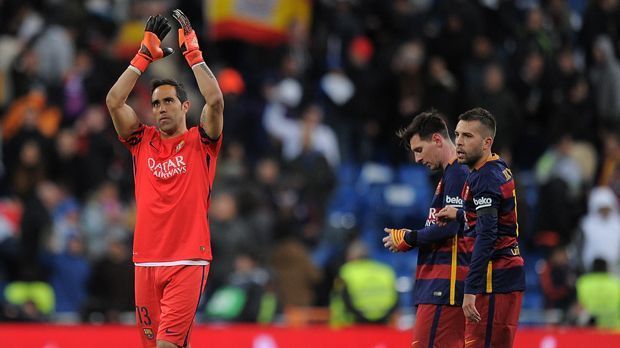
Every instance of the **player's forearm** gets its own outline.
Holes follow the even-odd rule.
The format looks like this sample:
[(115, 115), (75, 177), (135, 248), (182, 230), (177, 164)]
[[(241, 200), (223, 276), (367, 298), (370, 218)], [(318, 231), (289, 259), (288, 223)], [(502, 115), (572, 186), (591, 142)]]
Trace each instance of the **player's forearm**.
[(210, 138), (217, 138), (221, 134), (223, 127), (223, 115), (224, 103), (223, 96), (218, 83), (214, 75), (204, 62), (192, 67), (201, 94), (206, 102), (201, 114), (200, 124)]
[(140, 122), (135, 113), (126, 103), (127, 99), (135, 84), (139, 76), (136, 72), (128, 68), (119, 78), (106, 96), (106, 104), (110, 113), (115, 129), (118, 135), (125, 139), (135, 130), (139, 127)]
[(206, 64), (205, 62), (192, 66), (192, 70), (194, 74), (201, 94), (205, 100), (207, 105), (215, 105), (219, 104), (223, 105), (223, 96), (218, 83), (215, 76)]
[(127, 68), (121, 75), (119, 78), (109, 91), (106, 97), (106, 104), (109, 109), (116, 109), (120, 108), (125, 104), (127, 99), (129, 95), (133, 89), (140, 75), (130, 68)]
[(490, 260), (494, 244), (497, 237), (497, 216), (487, 215), (478, 216), (476, 225), (477, 233), (468, 273), (465, 282), (465, 294), (476, 294), (484, 292), (485, 288), (484, 278), (486, 268)]
[[(431, 225), (418, 230), (415, 236), (417, 245), (426, 245), (446, 240), (448, 238), (454, 237), (458, 233), (460, 226), (460, 224), (456, 222), (452, 222), (444, 226), (440, 226), (436, 224)], [(405, 239), (408, 243), (412, 238), (413, 236), (409, 236)]]

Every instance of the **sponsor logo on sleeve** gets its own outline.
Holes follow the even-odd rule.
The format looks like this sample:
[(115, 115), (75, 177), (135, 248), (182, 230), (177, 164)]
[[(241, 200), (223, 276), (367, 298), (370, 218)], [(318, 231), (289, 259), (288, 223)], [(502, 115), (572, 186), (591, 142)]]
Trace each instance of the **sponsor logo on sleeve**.
[(492, 204), (492, 199), (487, 197), (482, 197), (478, 198), (473, 198), (474, 205), (476, 206), (476, 210), (487, 207), (490, 207)]
[(463, 200), (459, 197), (452, 197), (448, 195), (445, 196), (445, 201), (446, 205), (449, 205), (457, 207), (462, 207), (463, 205)]

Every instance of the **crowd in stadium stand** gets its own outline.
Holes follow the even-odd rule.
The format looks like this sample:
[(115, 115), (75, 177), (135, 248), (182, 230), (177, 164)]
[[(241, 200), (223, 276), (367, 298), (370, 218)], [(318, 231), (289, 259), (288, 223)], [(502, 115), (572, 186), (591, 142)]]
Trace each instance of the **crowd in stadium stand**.
[[(213, 67), (225, 97), (224, 141), (209, 215), (214, 259), (199, 320), (266, 322), (281, 320), (287, 308), (338, 306), (336, 282), (350, 246), (362, 240), (368, 257), (392, 266), (403, 313), (408, 310), (416, 254), (392, 254), (382, 247), (383, 226), (416, 228), (424, 224), (436, 176), (415, 164), (394, 133), (416, 114), (432, 107), (444, 113), (451, 128), (460, 113), (476, 105), (490, 110), (499, 122), (493, 150), (511, 164), (517, 184), (520, 241), (528, 272), (522, 322), (588, 324), (600, 314), (599, 326), (619, 326), (618, 311), (610, 314), (600, 302), (591, 301), (592, 284), (606, 284), (611, 294), (620, 292), (620, 210), (620, 1), (616, 0), (393, 0), (335, 0), (258, 2), (269, 8), (242, 8), (268, 17), (292, 3), (304, 5), (264, 38), (246, 27), (228, 28), (212, 9), (221, 1), (94, 1), (9, 0), (0, 2), (0, 289), (0, 320), (119, 322), (133, 307), (132, 229), (135, 211), (131, 156), (117, 139), (105, 105), (105, 95), (138, 48), (146, 17), (180, 7), (190, 18), (199, 35), (206, 60)], [(188, 87), (193, 104), (187, 123), (196, 125), (201, 101), (191, 75), (178, 53), (154, 64), (139, 81), (129, 101), (143, 122), (152, 124), (149, 79), (174, 75)], [(163, 44), (175, 47), (176, 39), (171, 34)]]

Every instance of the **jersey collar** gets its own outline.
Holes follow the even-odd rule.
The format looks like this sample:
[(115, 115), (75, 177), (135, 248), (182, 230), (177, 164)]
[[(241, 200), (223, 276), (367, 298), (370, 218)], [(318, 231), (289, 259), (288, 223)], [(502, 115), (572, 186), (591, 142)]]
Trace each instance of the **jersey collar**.
[(486, 164), (487, 162), (492, 161), (499, 160), (500, 158), (497, 154), (493, 153), (485, 160), (485, 161), (478, 165), (479, 166), (474, 167), (474, 170), (478, 170)]

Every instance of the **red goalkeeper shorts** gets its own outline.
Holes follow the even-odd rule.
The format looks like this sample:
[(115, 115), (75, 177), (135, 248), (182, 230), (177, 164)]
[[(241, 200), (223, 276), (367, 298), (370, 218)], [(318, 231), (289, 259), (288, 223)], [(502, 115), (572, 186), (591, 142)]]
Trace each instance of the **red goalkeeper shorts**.
[(162, 340), (173, 343), (180, 347), (187, 347), (196, 311), (208, 277), (209, 266), (180, 265), (178, 266), (157, 266), (151, 267), (135, 266), (135, 275), (136, 320), (140, 331), (142, 347), (147, 348), (156, 347), (156, 340)]
[(504, 294), (480, 294), (476, 295), (476, 299), (475, 306), (481, 317), (481, 321), (477, 323), (466, 321), (465, 338), (465, 348), (509, 348), (513, 347), (514, 338), (517, 330), (523, 292), (513, 292)]
[(433, 347), (437, 348), (450, 347), (463, 347), (464, 342), (465, 320), (463, 309), (459, 306), (438, 305), (430, 304), (420, 304), (417, 309), (415, 325), (413, 331), (413, 340), (411, 346), (413, 348), (422, 348)]

